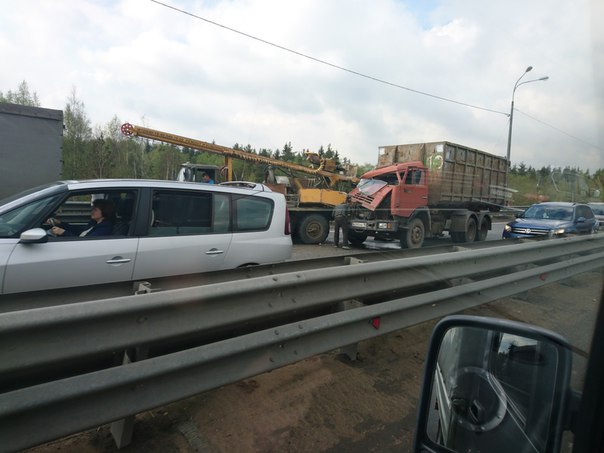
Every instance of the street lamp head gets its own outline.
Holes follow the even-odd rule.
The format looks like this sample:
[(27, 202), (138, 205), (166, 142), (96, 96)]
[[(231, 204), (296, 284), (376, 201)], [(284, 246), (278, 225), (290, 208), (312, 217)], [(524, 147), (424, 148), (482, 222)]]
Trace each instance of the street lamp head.
[[(507, 161), (509, 166), (511, 162), (510, 158), (511, 148), (512, 129), (514, 108), (514, 97), (516, 89), (521, 85), (537, 81), (544, 81), (550, 78), (546, 76), (537, 79), (520, 82), (521, 79), (529, 72), (534, 68), (532, 66), (528, 66), (523, 74), (519, 77), (514, 86), (512, 93), (511, 108), (510, 107), (509, 122), (508, 138), (507, 147)], [(505, 187), (507, 187), (508, 181), (506, 177)]]

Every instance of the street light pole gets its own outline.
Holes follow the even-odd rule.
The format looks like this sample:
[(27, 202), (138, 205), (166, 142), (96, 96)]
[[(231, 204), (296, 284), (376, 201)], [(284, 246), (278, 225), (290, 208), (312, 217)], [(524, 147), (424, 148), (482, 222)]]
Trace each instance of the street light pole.
[(544, 81), (549, 79), (549, 76), (542, 77), (538, 79), (531, 80), (520, 83), (520, 80), (529, 72), (534, 68), (532, 66), (528, 66), (523, 74), (519, 78), (516, 82), (513, 89), (512, 95), (510, 112), (509, 119), (508, 141), (507, 144), (507, 161), (509, 166), (511, 167), (511, 149), (512, 127), (513, 123), (514, 103), (514, 98), (516, 89), (520, 86), (524, 84), (539, 81)]

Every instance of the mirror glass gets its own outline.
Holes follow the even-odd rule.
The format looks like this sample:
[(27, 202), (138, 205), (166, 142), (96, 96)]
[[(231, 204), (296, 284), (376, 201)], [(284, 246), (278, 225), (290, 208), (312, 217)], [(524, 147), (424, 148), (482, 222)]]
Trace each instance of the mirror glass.
[(432, 390), (426, 429), (428, 437), (434, 442), (455, 451), (490, 452), (546, 452), (552, 417), (557, 384), (559, 362), (558, 349), (550, 343), (484, 328), (463, 326), (450, 328), (442, 339), (432, 380)]

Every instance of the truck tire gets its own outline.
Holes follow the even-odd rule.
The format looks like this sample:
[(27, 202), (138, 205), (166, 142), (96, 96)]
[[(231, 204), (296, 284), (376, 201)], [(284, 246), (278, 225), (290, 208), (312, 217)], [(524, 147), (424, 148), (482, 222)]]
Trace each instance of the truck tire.
[(470, 217), (467, 221), (466, 226), (464, 232), (460, 232), (450, 231), (451, 238), (454, 243), (469, 243), (474, 242), (478, 234), (476, 222), (474, 218)]
[(329, 233), (329, 223), (325, 217), (317, 214), (311, 214), (302, 217), (298, 228), (297, 235), (300, 241), (305, 244), (316, 244), (325, 242)]
[(488, 225), (486, 218), (482, 220), (482, 221), (479, 228), (478, 227), (475, 239), (477, 241), (485, 241), (487, 237), (489, 228)]
[(353, 230), (349, 230), (348, 233), (348, 242), (354, 246), (360, 246), (367, 238), (367, 234), (365, 233), (359, 233)]
[(477, 235), (478, 234), (476, 221), (473, 217), (469, 218), (466, 225), (465, 240), (464, 242), (470, 243), (474, 242)]
[(416, 218), (409, 223), (408, 227), (404, 229), (401, 233), (400, 243), (402, 248), (419, 248), (422, 246), (425, 236), (425, 228), (423, 223), (420, 219)]

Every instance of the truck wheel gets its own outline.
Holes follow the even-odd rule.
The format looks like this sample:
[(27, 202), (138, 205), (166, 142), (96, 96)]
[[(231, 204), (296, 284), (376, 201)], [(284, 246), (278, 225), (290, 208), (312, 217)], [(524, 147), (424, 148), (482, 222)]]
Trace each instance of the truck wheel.
[(488, 222), (485, 220), (483, 220), (480, 226), (477, 231), (475, 240), (478, 241), (485, 241), (488, 234)]
[(466, 225), (465, 242), (469, 243), (474, 242), (477, 235), (477, 227), (476, 220), (473, 218), (469, 218)]
[(352, 245), (356, 246), (360, 246), (367, 238), (367, 234), (365, 233), (359, 233), (353, 230), (349, 230), (348, 233), (348, 240)]
[(400, 240), (401, 248), (419, 248), (422, 246), (425, 236), (425, 228), (423, 222), (419, 219), (415, 217), (409, 224), (407, 228), (402, 231)]
[(457, 232), (451, 231), (450, 234), (451, 238), (454, 243), (469, 243), (474, 242), (478, 233), (477, 230), (476, 222), (474, 218), (469, 218), (466, 224), (465, 232)]
[(329, 233), (329, 222), (323, 216), (315, 214), (311, 214), (302, 218), (298, 230), (298, 237), (303, 244), (314, 244), (323, 243), (326, 239)]

